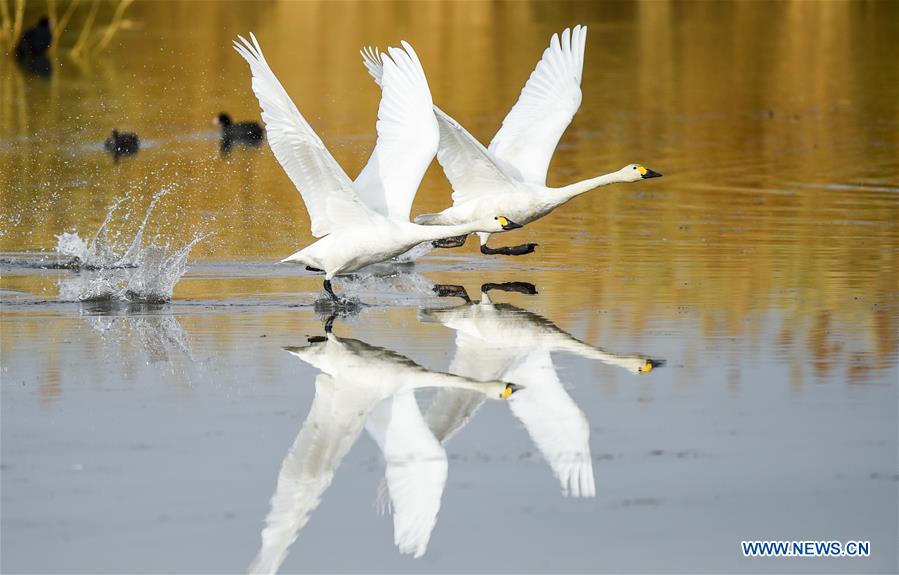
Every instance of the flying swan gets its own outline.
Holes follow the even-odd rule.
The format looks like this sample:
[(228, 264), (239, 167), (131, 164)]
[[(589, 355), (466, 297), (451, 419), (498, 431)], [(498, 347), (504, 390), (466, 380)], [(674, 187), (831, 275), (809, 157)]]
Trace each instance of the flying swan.
[[(621, 355), (608, 352), (581, 341), (541, 316), (509, 304), (493, 303), (487, 293), (491, 288), (507, 289), (504, 284), (484, 284), (480, 301), (472, 301), (460, 286), (440, 286), (438, 293), (450, 292), (463, 298), (466, 302), (458, 307), (425, 309), (420, 312), (420, 319), (427, 322), (438, 322), (456, 331), (456, 352), (449, 369), (451, 373), (475, 379), (498, 379), (522, 385), (523, 389), (509, 399), (509, 406), (514, 416), (522, 423), (555, 475), (565, 496), (580, 497), (595, 497), (595, 486), (589, 438), (590, 428), (587, 418), (564, 388), (556, 370), (552, 355), (558, 352), (565, 352), (620, 368), (635, 374), (646, 374), (665, 361), (638, 355)], [(463, 389), (440, 389), (433, 399), (424, 417), (435, 437), (442, 443), (464, 426), (483, 402), (483, 395), (471, 393)]]
[[(437, 158), (453, 188), (453, 206), (435, 214), (425, 214), (415, 218), (416, 223), (432, 225), (449, 225), (472, 221), (484, 213), (504, 213), (522, 226), (541, 218), (580, 194), (608, 184), (640, 181), (662, 175), (638, 164), (630, 164), (617, 171), (558, 188), (546, 187), (546, 175), (554, 150), (581, 103), (581, 83), (587, 27), (579, 25), (554, 35), (523, 89), (517, 102), (505, 118), (500, 128), (487, 149), (456, 121), (436, 106), (434, 110), (439, 126), (439, 146)], [(362, 50), (363, 63), (383, 90), (387, 63), (373, 47)], [(480, 252), (487, 254), (521, 255), (533, 252), (537, 244), (529, 243), (516, 246), (493, 248), (486, 246), (491, 232), (480, 231)], [(464, 243), (468, 234), (434, 243), (436, 247), (458, 247)]]
[[(251, 34), (252, 44), (241, 36), (234, 49), (250, 64), (253, 90), (259, 100), (270, 146), (275, 156), (302, 196), (310, 217), (312, 234), (319, 240), (281, 261), (299, 262), (316, 271), (325, 271), (324, 289), (335, 302), (340, 301), (333, 291), (330, 280), (336, 275), (355, 271), (368, 265), (391, 259), (420, 243), (477, 232), (491, 233), (522, 227), (502, 216), (479, 214), (464, 222), (448, 225), (424, 226), (384, 214), (387, 205), (370, 207), (359, 197), (351, 181), (301, 114), (269, 66), (255, 37)], [(395, 198), (403, 198), (410, 206), (424, 172), (436, 153), (439, 130), (432, 110), (433, 104), (424, 71), (412, 47), (404, 42), (403, 49), (393, 48), (378, 57), (382, 67), (382, 96), (378, 113), (376, 147), (365, 169), (375, 172), (379, 182)]]
[(320, 503), (341, 462), (365, 428), (373, 435), (384, 453), (387, 464), (386, 476), (395, 510), (395, 540), (401, 551), (419, 556), (423, 553), (434, 527), (446, 478), (446, 455), (421, 418), (412, 392), (420, 388), (459, 388), (490, 399), (505, 400), (517, 394), (520, 386), (499, 381), (480, 381), (427, 369), (398, 353), (353, 339), (335, 336), (326, 323), (326, 336), (310, 338), (306, 346), (284, 348), (291, 354), (322, 372), (315, 378), (315, 395), (307, 417), (283, 461), (261, 537), (260, 549), (248, 571), (253, 574), (275, 574), (287, 556), (289, 549)]

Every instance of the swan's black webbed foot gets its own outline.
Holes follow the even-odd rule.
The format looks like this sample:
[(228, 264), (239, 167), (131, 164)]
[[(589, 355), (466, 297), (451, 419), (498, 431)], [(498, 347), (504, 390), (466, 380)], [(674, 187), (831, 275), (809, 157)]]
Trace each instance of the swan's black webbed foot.
[(482, 293), (486, 293), (493, 289), (509, 292), (513, 292), (528, 295), (535, 295), (539, 293), (533, 284), (526, 282), (504, 282), (502, 283), (488, 283), (482, 284), (481, 289)]
[(534, 252), (538, 244), (536, 243), (528, 243), (515, 246), (502, 247), (498, 248), (492, 248), (486, 245), (481, 245), (480, 248), (481, 253), (487, 255), (506, 255), (515, 256), (528, 254)]
[(461, 247), (466, 241), (468, 236), (467, 234), (458, 236), (436, 240), (432, 241), (432, 246), (436, 248), (454, 248)]
[(311, 344), (324, 342), (327, 341), (327, 337), (323, 336), (312, 336), (307, 338), (307, 342)]
[(307, 265), (305, 268), (308, 271), (310, 271), (318, 273), (324, 273), (324, 270), (310, 266)]
[(438, 297), (460, 297), (467, 303), (472, 302), (464, 286), (449, 284), (437, 284), (432, 288)]

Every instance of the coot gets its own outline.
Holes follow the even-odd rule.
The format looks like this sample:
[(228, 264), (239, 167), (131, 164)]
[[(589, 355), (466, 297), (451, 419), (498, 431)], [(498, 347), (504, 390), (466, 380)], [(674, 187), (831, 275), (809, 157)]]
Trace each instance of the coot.
[(136, 154), (139, 150), (140, 144), (137, 134), (127, 132), (121, 133), (114, 129), (111, 136), (105, 142), (104, 146), (107, 152), (111, 153), (116, 162), (120, 156), (128, 156)]
[(19, 58), (31, 58), (44, 56), (52, 43), (52, 36), (49, 19), (43, 16), (35, 27), (30, 28), (23, 33), (15, 49), (15, 55)]
[(257, 146), (262, 142), (264, 135), (264, 131), (261, 125), (256, 122), (248, 122), (234, 123), (231, 117), (226, 113), (221, 113), (214, 119), (214, 123), (221, 127), (221, 149), (223, 153), (229, 151), (234, 144), (240, 144), (252, 146)]

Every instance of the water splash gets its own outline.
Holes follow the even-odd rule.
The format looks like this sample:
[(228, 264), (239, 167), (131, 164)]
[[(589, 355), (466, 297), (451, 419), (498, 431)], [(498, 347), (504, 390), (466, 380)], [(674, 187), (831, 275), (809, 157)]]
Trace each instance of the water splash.
[(124, 237), (121, 232), (110, 234), (110, 226), (119, 207), (131, 199), (127, 197), (116, 200), (109, 208), (105, 218), (91, 240), (87, 242), (74, 232), (66, 232), (57, 236), (57, 253), (71, 259), (61, 266), (79, 270), (79, 275), (61, 279), (58, 285), (60, 299), (67, 301), (89, 301), (118, 300), (136, 302), (161, 303), (171, 299), (175, 285), (187, 270), (187, 262), (190, 251), (198, 243), (212, 234), (198, 232), (189, 243), (172, 250), (169, 244), (161, 245), (152, 244), (144, 246), (144, 232), (159, 201), (171, 191), (165, 188), (154, 195), (133, 237)]
[(139, 266), (142, 254), (141, 249), (144, 231), (160, 199), (169, 193), (169, 188), (164, 188), (154, 195), (132, 240), (124, 247), (118, 245), (119, 236), (109, 238), (109, 225), (120, 206), (132, 199), (126, 196), (117, 200), (108, 208), (106, 217), (88, 243), (75, 232), (65, 232), (57, 236), (57, 244), (56, 251), (61, 255), (73, 258), (66, 267), (92, 270), (132, 267)]
[(428, 241), (427, 242), (423, 242), (415, 246), (406, 252), (396, 257), (395, 260), (400, 263), (410, 263), (419, 259), (434, 249), (432, 242)]
[(408, 296), (433, 296), (433, 282), (424, 276), (412, 270), (399, 268), (391, 264), (386, 264), (382, 267), (369, 266), (364, 275), (338, 276), (335, 280), (339, 288), (343, 290), (343, 295), (347, 297), (379, 297), (391, 302), (400, 303), (408, 300)]
[(149, 307), (144, 304), (118, 304), (110, 301), (109, 306), (126, 306), (124, 307), (103, 307), (103, 315), (87, 314), (85, 318), (92, 329), (101, 335), (104, 341), (122, 345), (133, 339), (137, 340), (146, 353), (149, 363), (172, 363), (176, 358), (183, 357), (194, 363), (195, 359), (192, 353), (189, 338), (181, 323), (163, 307)]

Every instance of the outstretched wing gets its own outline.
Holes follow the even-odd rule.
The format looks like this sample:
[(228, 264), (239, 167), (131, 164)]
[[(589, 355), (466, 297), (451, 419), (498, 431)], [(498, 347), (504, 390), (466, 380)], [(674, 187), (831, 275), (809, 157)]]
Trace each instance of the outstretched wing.
[(331, 483), (337, 468), (360, 434), (364, 424), (364, 406), (352, 406), (353, 395), (340, 392), (339, 385), (329, 375), (319, 374), (316, 379), (316, 393), (308, 416), (284, 460), (278, 477), (276, 490), (271, 499), (271, 509), (266, 518), (261, 537), (262, 543), (260, 550), (249, 569), (250, 573), (275, 573), (286, 557), (288, 550), (319, 504), (324, 493)]
[(251, 34), (252, 43), (240, 36), (240, 42), (234, 42), (235, 50), (249, 63), (252, 74), (252, 88), (259, 100), (270, 146), (275, 156), (302, 196), (310, 217), (312, 234), (316, 237), (321, 237), (342, 226), (349, 226), (370, 221), (371, 212), (358, 198), (348, 177), (301, 114), (269, 66), (255, 37)]
[[(514, 170), (498, 161), (485, 147), (456, 121), (435, 105), (433, 109), (439, 128), (439, 146), (437, 152), (437, 158), (452, 186), (454, 191), (452, 196), (454, 203), (462, 203), (484, 195), (501, 191), (514, 191), (517, 178)], [(362, 51), (363, 63), (375, 82), (383, 87), (384, 77), (384, 66), (375, 49), (367, 48)]]
[(448, 468), (446, 452), (425, 424), (412, 390), (408, 389), (399, 392), (376, 407), (369, 416), (366, 427), (381, 448), (386, 462), (385, 478), (393, 510), (394, 530), (394, 540), (401, 553), (421, 557), (426, 550), (441, 504)]
[(521, 174), (525, 181), (545, 185), (548, 168), (554, 151), (562, 135), (580, 106), (582, 95), (580, 86), (582, 75), (587, 27), (579, 25), (563, 31), (560, 39), (557, 33), (553, 35), (550, 44), (527, 81), (516, 103), (504, 120), (502, 126), (490, 144), (489, 149), (497, 158), (515, 167)]
[(452, 196), (454, 204), (462, 203), (501, 192), (513, 192), (517, 189), (516, 179), (481, 143), (456, 121), (440, 109), (435, 107), (435, 112), (440, 130), (440, 140), (437, 156), (438, 161), (441, 165), (454, 190)]
[(401, 42), (404, 49), (388, 48), (388, 54), (378, 54), (372, 50), (362, 52), (368, 68), (370, 62), (379, 69), (376, 79), (383, 89), (377, 121), (378, 140), (370, 159), (354, 183), (355, 189), (368, 207), (392, 219), (408, 221), (412, 204), (424, 174), (437, 152), (439, 131), (433, 110), (433, 101), (424, 71), (415, 51), (407, 42)]
[(501, 377), (505, 380), (526, 386), (510, 397), (508, 403), (514, 415), (523, 423), (532, 439), (549, 464), (560, 483), (564, 495), (576, 497), (595, 497), (595, 486), (589, 440), (589, 424), (585, 416), (565, 390), (558, 378), (549, 351), (544, 349), (535, 349), (527, 354)]
[(434, 396), (426, 412), (426, 421), (429, 428), (434, 435), (441, 443), (445, 443), (459, 430), (466, 425), (476, 411), (485, 401), (484, 395), (478, 391), (458, 389), (441, 389)]

